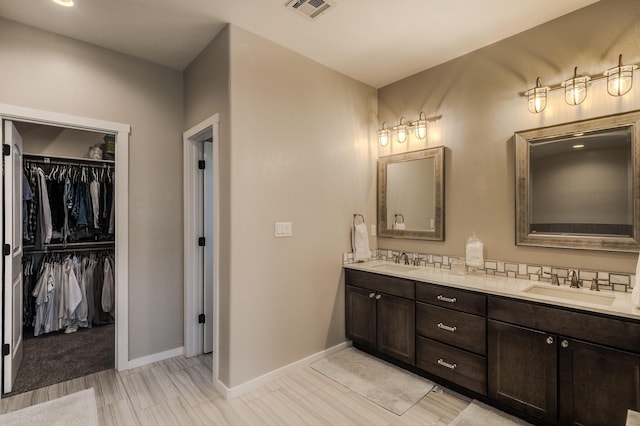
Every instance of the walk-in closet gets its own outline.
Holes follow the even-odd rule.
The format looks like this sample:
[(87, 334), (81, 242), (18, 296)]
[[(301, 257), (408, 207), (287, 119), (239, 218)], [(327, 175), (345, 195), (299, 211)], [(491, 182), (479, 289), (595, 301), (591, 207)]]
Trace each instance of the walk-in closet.
[(14, 121), (14, 126), (22, 141), (22, 282), (22, 359), (10, 394), (16, 394), (115, 367), (115, 167), (115, 135), (26, 122)]

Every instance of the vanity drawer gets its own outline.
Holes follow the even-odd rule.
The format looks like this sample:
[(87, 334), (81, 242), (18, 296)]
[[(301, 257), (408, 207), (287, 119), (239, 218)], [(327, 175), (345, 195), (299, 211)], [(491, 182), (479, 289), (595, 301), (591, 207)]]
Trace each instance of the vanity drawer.
[(424, 283), (416, 283), (416, 300), (427, 303), (460, 311), (483, 316), (486, 314), (486, 295), (450, 287)]
[(486, 355), (486, 318), (466, 313), (417, 302), (416, 305), (416, 333), (420, 335), (483, 355)]
[(370, 290), (384, 293), (410, 299), (415, 299), (415, 285), (414, 281), (406, 280), (401, 278), (347, 269), (345, 271), (345, 284)]
[(416, 365), (418, 368), (483, 395), (487, 394), (486, 369), (486, 358), (463, 350), (428, 339), (421, 337), (417, 337), (416, 342)]
[(527, 301), (521, 301), (495, 296), (490, 296), (488, 302), (488, 316), (493, 319), (544, 331), (633, 352), (640, 353), (640, 322), (604, 316), (593, 313), (586, 313), (554, 307)]

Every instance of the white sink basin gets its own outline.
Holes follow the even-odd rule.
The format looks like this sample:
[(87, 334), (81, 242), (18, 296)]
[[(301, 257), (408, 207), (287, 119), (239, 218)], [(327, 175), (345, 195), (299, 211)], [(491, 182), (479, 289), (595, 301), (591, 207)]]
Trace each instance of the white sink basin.
[(577, 302), (583, 302), (607, 306), (611, 306), (615, 299), (615, 297), (608, 295), (595, 292), (588, 292), (580, 289), (543, 285), (533, 285), (521, 291), (528, 294), (530, 294), (551, 297), (564, 299)]
[(418, 269), (417, 267), (413, 267), (408, 265), (392, 264), (382, 264), (380, 265), (372, 266), (373, 269), (378, 269), (382, 271), (395, 272), (404, 273), (416, 270)]

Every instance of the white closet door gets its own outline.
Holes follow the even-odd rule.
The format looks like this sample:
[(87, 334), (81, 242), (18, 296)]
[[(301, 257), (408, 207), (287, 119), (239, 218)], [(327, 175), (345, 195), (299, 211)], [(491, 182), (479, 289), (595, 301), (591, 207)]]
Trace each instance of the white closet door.
[(4, 157), (4, 182), (3, 186), (5, 211), (4, 212), (4, 241), (5, 265), (3, 281), (5, 296), (4, 312), (3, 373), (4, 393), (11, 392), (22, 359), (23, 317), (23, 308), (22, 239), (23, 235), (22, 202), (22, 140), (12, 121), (4, 121), (4, 144), (10, 146), (9, 155)]

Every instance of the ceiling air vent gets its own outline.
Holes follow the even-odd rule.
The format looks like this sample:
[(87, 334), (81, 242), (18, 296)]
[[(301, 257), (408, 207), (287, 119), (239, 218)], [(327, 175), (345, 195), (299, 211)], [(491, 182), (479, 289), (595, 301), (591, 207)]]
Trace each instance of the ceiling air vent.
[(287, 8), (312, 20), (314, 20), (336, 6), (335, 2), (331, 0), (293, 0), (286, 4)]

